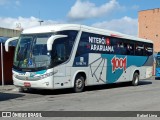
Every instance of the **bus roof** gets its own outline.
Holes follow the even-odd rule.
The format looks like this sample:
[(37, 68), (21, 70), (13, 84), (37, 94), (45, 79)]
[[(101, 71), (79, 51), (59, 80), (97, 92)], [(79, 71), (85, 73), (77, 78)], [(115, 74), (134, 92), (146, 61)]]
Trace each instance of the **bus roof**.
[(47, 33), (60, 31), (65, 30), (80, 30), (80, 25), (72, 24), (55, 24), (53, 25), (49, 25), (39, 26), (27, 29), (22, 32), (22, 34), (27, 34), (42, 33)]
[(40, 26), (27, 29), (22, 31), (22, 34), (28, 34), (43, 33), (47, 33), (60, 31), (67, 30), (78, 30), (78, 31), (80, 30), (89, 32), (99, 34), (115, 37), (120, 38), (128, 39), (138, 41), (153, 43), (151, 40), (139, 38), (137, 37), (124, 34), (117, 32), (104, 29), (101, 29), (87, 26), (83, 25), (75, 24), (56, 24), (52, 25)]

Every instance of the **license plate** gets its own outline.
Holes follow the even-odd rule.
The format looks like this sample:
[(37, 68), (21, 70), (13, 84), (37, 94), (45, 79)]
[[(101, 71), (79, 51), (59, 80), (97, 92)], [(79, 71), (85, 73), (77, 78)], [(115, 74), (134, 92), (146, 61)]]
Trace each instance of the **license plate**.
[(24, 86), (27, 87), (31, 87), (31, 86), (30, 82), (24, 82)]

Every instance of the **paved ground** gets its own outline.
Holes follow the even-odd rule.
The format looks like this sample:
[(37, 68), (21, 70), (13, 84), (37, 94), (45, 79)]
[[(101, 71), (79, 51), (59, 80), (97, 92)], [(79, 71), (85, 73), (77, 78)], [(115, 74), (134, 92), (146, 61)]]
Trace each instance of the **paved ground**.
[[(160, 111), (160, 80), (157, 80), (152, 79), (148, 80), (145, 80), (141, 81), (139, 86), (133, 87), (135, 86), (130, 86), (129, 83), (116, 84), (101, 86), (87, 87), (85, 92), (79, 93), (72, 93), (72, 89), (58, 90), (43, 90), (35, 91), (31, 93), (19, 93), (17, 88), (13, 86), (11, 86), (5, 89), (0, 88), (0, 111), (55, 111)], [(55, 119), (59, 119), (61, 118), (57, 118)]]
[(0, 88), (0, 92), (4, 92), (11, 91), (17, 88), (13, 85), (4, 85), (2, 86), (1, 84)]

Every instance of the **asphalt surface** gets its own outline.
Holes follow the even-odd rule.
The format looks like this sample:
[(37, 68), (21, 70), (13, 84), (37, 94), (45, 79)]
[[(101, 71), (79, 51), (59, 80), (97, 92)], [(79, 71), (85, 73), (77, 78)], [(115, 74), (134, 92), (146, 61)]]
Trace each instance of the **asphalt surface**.
[[(73, 93), (71, 89), (55, 90), (39, 90), (33, 91), (30, 93), (20, 93), (17, 88), (13, 87), (15, 86), (10, 86), (9, 89), (0, 88), (0, 111), (160, 111), (160, 80), (157, 80), (151, 79), (149, 80), (141, 80), (139, 86), (132, 86), (128, 83), (121, 83), (108, 85), (98, 86), (86, 87), (85, 92), (79, 93)], [(92, 119), (90, 118), (84, 118), (87, 119)], [(61, 119), (59, 118), (54, 118), (57, 119)], [(67, 119), (65, 118), (63, 117), (63, 119)], [(82, 118), (78, 118), (76, 119), (80, 119)], [(113, 118), (111, 119), (115, 119), (117, 118)], [(128, 118), (124, 118), (122, 119), (126, 119)], [(135, 118), (130, 118), (133, 119)]]

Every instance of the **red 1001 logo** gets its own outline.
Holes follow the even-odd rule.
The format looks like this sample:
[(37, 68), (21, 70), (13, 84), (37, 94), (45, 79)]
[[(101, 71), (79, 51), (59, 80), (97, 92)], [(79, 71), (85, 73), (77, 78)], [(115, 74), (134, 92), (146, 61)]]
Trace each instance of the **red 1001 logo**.
[(114, 56), (111, 61), (112, 65), (112, 73), (116, 71), (117, 69), (121, 69), (126, 70), (127, 62), (127, 57), (123, 58), (118, 58), (115, 56)]

